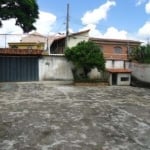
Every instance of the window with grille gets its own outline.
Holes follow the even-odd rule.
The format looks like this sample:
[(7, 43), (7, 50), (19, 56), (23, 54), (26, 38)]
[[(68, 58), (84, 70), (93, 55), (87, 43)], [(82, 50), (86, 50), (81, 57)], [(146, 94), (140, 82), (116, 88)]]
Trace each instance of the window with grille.
[(127, 77), (121, 77), (121, 81), (129, 81), (129, 78)]
[(122, 53), (122, 48), (120, 47), (114, 47), (114, 52), (120, 54)]

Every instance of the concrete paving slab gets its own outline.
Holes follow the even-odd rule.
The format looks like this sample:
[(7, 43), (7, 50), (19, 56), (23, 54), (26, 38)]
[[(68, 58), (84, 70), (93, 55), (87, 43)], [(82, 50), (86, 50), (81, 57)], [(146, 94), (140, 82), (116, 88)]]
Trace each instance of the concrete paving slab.
[(150, 150), (150, 89), (125, 86), (121, 87), (117, 86), (76, 86), (52, 84), (49, 82), (35, 82), (29, 83), (4, 83), (0, 84), (0, 150)]

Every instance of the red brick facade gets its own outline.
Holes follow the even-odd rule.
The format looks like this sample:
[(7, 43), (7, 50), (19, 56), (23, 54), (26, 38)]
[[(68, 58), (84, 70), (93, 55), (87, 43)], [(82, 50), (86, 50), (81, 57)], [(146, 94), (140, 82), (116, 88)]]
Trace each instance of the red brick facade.
[[(125, 40), (109, 39), (94, 38), (90, 38), (90, 41), (92, 41), (100, 46), (100, 47), (103, 52), (104, 56), (106, 60), (127, 60), (128, 58), (129, 49), (133, 49), (140, 45), (142, 43), (138, 41), (129, 40)], [(119, 53), (115, 52), (115, 48), (120, 48), (121, 50), (121, 52)]]

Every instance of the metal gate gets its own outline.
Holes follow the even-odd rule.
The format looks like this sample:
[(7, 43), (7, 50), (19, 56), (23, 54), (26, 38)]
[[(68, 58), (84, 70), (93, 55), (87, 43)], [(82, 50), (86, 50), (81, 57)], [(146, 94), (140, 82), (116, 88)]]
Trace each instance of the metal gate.
[(25, 81), (37, 81), (39, 80), (38, 73), (38, 57), (32, 56), (0, 56), (0, 82), (8, 82)]

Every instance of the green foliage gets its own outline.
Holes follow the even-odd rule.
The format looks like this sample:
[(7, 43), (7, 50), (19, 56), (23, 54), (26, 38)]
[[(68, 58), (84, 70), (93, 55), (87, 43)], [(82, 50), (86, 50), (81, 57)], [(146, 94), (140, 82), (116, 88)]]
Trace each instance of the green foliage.
[(133, 51), (131, 55), (132, 59), (133, 59), (139, 62), (144, 63), (150, 63), (150, 45), (149, 44), (142, 46), (138, 47)]
[(90, 41), (87, 42), (83, 41), (79, 43), (78, 42), (77, 46), (71, 48), (67, 48), (65, 51), (65, 55), (68, 60), (73, 62), (73, 63), (75, 67), (75, 69), (83, 68), (85, 75), (86, 77), (87, 75), (87, 74), (92, 68), (97, 67), (98, 70), (105, 70), (105, 62), (102, 51), (101, 50), (99, 46), (94, 43)]
[(0, 28), (2, 25), (2, 20), (7, 20), (11, 18), (15, 18), (16, 20), (16, 25), (20, 26), (23, 30), (24, 32), (28, 32), (35, 29), (33, 23), (35, 23), (37, 18), (38, 18), (38, 6), (36, 2), (36, 0), (0, 0)]

